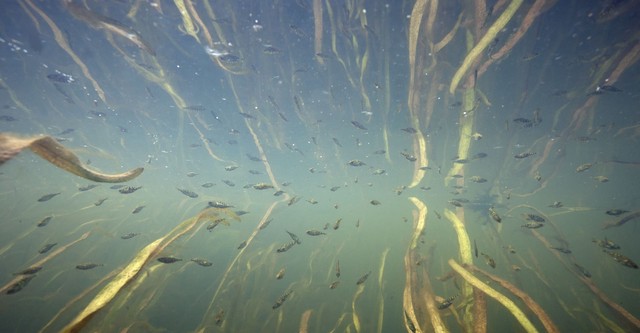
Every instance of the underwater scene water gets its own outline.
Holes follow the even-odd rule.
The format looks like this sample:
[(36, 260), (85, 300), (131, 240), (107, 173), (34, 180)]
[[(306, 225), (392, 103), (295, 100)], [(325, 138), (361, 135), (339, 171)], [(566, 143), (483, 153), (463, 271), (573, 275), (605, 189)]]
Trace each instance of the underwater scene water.
[(640, 19), (640, 2), (633, 0), (572, 1), (536, 0), (401, 1), (329, 0), (262, 1), (182, 0), (61, 1), (15, 0), (0, 2), (0, 332), (625, 332), (640, 331), (640, 226)]

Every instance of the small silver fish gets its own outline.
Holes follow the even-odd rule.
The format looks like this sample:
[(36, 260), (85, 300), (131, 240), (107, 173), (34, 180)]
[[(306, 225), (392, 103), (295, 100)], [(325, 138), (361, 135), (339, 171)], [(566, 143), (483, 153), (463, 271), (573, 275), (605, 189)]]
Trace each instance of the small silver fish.
[(42, 266), (33, 266), (16, 273), (13, 274), (16, 275), (31, 275), (35, 274), (41, 270), (42, 268)]
[(127, 233), (129, 234), (125, 234), (120, 237), (120, 238), (125, 240), (130, 239), (135, 237), (140, 234), (138, 233)]
[(167, 256), (169, 257), (161, 257), (157, 259), (159, 262), (167, 264), (174, 263), (180, 261), (182, 261), (182, 259), (171, 256)]
[(35, 275), (28, 275), (24, 277), (12, 285), (11, 286), (6, 292), (8, 294), (13, 294), (18, 292), (28, 285), (28, 283), (37, 275), (33, 274)]
[(37, 200), (39, 202), (45, 202), (62, 193), (60, 192), (56, 192), (58, 193), (53, 193), (44, 195)]
[(87, 263), (86, 264), (82, 264), (76, 265), (76, 269), (83, 270), (89, 270), (97, 267), (104, 266), (103, 264)]
[(194, 262), (199, 265), (204, 267), (208, 267), (212, 266), (212, 263), (207, 260), (198, 258), (192, 258), (191, 261)]
[(522, 227), (530, 229), (535, 229), (540, 228), (544, 226), (544, 223), (536, 222), (533, 221), (531, 222), (526, 223), (521, 226)]
[(208, 206), (216, 208), (222, 208), (220, 209), (227, 208), (231, 208), (235, 206), (219, 201), (209, 201), (208, 204)]
[(105, 201), (109, 198), (102, 198), (100, 199), (94, 203), (95, 206), (99, 206), (103, 204), (101, 203), (105, 203), (103, 202)]
[(47, 216), (37, 224), (37, 227), (43, 227), (47, 225), (51, 220), (54, 217), (52, 216)]
[(142, 188), (142, 186), (136, 187), (130, 186), (126, 186), (121, 188), (118, 190), (121, 194), (129, 194), (134, 192), (141, 188)]
[(368, 129), (360, 123), (357, 121), (351, 121), (352, 125), (357, 128), (363, 130), (367, 131)]
[(145, 207), (146, 206), (142, 205), (137, 207), (132, 211), (132, 214), (137, 214), (141, 212)]
[(98, 185), (94, 184), (90, 184), (88, 185), (79, 187), (78, 190), (81, 191), (88, 191), (94, 188), (98, 187)]
[(41, 248), (38, 251), (38, 253), (42, 254), (46, 253), (50, 250), (55, 246), (58, 244), (56, 243), (49, 243), (47, 244), (46, 244)]
[(179, 188), (175, 188), (179, 191), (186, 196), (190, 197), (191, 198), (197, 198), (198, 196), (198, 194), (192, 191), (185, 189)]
[(458, 295), (456, 295), (446, 299), (437, 305), (437, 307), (439, 310), (443, 310), (449, 307), (453, 304), (453, 302)]
[(369, 272), (360, 277), (357, 281), (356, 284), (357, 285), (363, 284), (367, 279), (368, 277), (371, 273), (371, 271), (369, 271)]

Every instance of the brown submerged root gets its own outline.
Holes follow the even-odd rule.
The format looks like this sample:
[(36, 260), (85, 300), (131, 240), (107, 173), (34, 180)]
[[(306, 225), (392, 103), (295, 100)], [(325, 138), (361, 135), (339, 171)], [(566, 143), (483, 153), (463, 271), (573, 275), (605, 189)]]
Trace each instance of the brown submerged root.
[(448, 262), (451, 267), (465, 280), (475, 288), (480, 290), (484, 293), (497, 301), (505, 307), (518, 321), (526, 332), (538, 332), (531, 322), (522, 311), (514, 302), (485, 283), (481, 281), (470, 272), (460, 265), (455, 260), (451, 259)]
[(177, 239), (192, 229), (201, 222), (211, 220), (219, 216), (219, 213), (226, 213), (230, 218), (238, 219), (234, 213), (225, 209), (208, 208), (197, 215), (182, 222), (167, 234), (144, 247), (115, 277), (112, 281), (107, 284), (94, 298), (61, 332), (78, 332), (83, 329), (96, 314), (110, 303), (123, 289), (127, 285), (131, 282), (137, 279), (142, 268), (158, 254)]
[(480, 269), (475, 266), (468, 266), (472, 271), (480, 273), (485, 276), (498, 283), (499, 285), (508, 290), (523, 301), (531, 311), (535, 313), (542, 323), (547, 331), (548, 332), (561, 332), (558, 328), (553, 322), (549, 316), (540, 305), (527, 294), (506, 280)]
[(0, 133), (0, 165), (16, 156), (21, 151), (25, 148), (30, 148), (33, 152), (54, 165), (68, 172), (86, 179), (98, 182), (115, 183), (125, 182), (133, 179), (140, 175), (144, 170), (142, 167), (130, 170), (126, 172), (118, 174), (108, 174), (97, 172), (86, 167), (73, 152), (59, 143), (50, 136), (46, 136), (38, 138), (30, 138), (24, 139), (5, 133)]

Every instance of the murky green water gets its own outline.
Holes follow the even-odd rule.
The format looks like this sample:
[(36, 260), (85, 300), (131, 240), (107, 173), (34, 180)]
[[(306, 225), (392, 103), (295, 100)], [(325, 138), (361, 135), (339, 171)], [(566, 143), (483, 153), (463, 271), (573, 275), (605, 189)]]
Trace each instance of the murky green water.
[[(174, 332), (374, 332), (433, 331), (438, 316), (449, 331), (481, 330), (484, 317), (487, 331), (527, 331), (512, 312), (453, 272), (449, 260), (467, 264), (474, 277), (513, 301), (538, 331), (638, 331), (640, 280), (632, 262), (639, 260), (637, 219), (605, 229), (638, 211), (639, 80), (636, 2), (524, 1), (504, 27), (491, 30), (518, 1), (435, 2), (325, 1), (195, 1), (43, 2), (23, 0), (2, 2), (0, 33), (0, 131), (23, 137), (50, 135), (78, 156), (86, 167), (113, 174), (144, 166), (144, 173), (123, 185), (141, 188), (125, 195), (111, 185), (95, 183), (65, 172), (26, 149), (0, 167), (0, 263), (1, 267), (0, 332), (59, 331), (71, 324), (124, 272), (132, 272), (127, 283), (115, 289), (113, 298), (73, 328), (85, 331)], [(453, 78), (483, 39), (487, 42), (451, 92)], [(535, 311), (500, 282), (506, 281), (540, 306)], [(197, 219), (212, 200), (232, 205), (229, 211), (210, 209), (208, 216)], [(525, 228), (528, 213), (544, 218), (540, 229)], [(128, 265), (155, 243), (137, 271)], [(621, 247), (604, 249), (593, 241), (607, 239)], [(418, 204), (425, 204), (425, 224), (422, 230)], [(34, 274), (13, 274), (34, 266), (43, 267)], [(490, 217), (491, 206), (501, 216), (501, 224)], [(157, 261), (165, 256), (181, 259), (171, 264)], [(457, 216), (465, 230), (455, 228), (451, 216)], [(605, 212), (613, 209), (628, 211), (616, 217)], [(190, 259), (203, 259), (213, 264), (203, 267)], [(47, 253), (38, 253), (47, 244), (56, 244)], [(76, 265), (97, 264), (83, 271)], [(546, 312), (551, 326), (542, 323)], [(577, 172), (587, 162), (591, 168)]]

